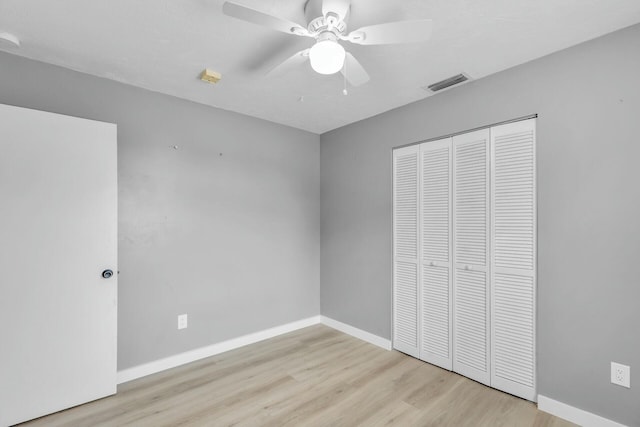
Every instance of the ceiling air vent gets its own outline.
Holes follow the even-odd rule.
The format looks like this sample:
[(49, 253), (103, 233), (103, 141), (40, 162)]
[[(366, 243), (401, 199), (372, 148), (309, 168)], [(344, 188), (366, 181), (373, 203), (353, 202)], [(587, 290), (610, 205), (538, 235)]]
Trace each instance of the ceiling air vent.
[(469, 80), (468, 76), (462, 73), (430, 85), (425, 88), (433, 92), (437, 92), (450, 87), (464, 82)]

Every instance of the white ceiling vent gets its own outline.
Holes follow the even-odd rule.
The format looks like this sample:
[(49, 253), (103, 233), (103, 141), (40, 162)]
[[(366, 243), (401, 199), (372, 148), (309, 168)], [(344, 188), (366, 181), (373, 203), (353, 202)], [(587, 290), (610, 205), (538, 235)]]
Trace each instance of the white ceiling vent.
[(456, 75), (443, 80), (432, 84), (427, 86), (422, 88), (432, 92), (437, 92), (443, 90), (470, 80), (469, 76), (463, 73)]

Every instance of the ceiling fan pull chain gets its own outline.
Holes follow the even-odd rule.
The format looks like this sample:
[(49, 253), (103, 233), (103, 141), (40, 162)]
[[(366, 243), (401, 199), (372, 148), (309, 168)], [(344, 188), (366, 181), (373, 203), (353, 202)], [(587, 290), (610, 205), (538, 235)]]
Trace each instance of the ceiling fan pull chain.
[(347, 84), (347, 62), (346, 59), (343, 65), (344, 69), (343, 76), (343, 95), (347, 96), (348, 95)]

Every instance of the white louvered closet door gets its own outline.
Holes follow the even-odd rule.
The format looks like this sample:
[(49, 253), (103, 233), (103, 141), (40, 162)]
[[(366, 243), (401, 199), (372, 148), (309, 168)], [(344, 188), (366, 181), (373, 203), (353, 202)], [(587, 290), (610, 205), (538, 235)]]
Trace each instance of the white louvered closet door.
[(536, 211), (535, 118), (492, 128), (491, 148), (492, 152), (492, 267), (491, 277), (492, 297), (492, 361), (491, 378), (492, 386), (529, 400), (536, 400), (535, 345), (536, 253)]
[(453, 370), (479, 382), (490, 385), (489, 330), (489, 233), (489, 143), (490, 133), (489, 128), (453, 137), (453, 235), (454, 257), (453, 286), (454, 308), (453, 325)]
[(442, 140), (421, 144), (420, 149), (421, 187), (420, 213), (422, 258), (420, 283), (421, 303), (421, 334), (420, 359), (450, 370), (452, 369), (451, 332), (451, 267), (452, 263), (451, 250), (451, 137)]
[(419, 250), (418, 246), (419, 224), (418, 212), (419, 206), (419, 145), (394, 150), (393, 155), (393, 254), (394, 258), (393, 273), (393, 346), (398, 350), (419, 358), (419, 327), (418, 314), (419, 310), (418, 267)]

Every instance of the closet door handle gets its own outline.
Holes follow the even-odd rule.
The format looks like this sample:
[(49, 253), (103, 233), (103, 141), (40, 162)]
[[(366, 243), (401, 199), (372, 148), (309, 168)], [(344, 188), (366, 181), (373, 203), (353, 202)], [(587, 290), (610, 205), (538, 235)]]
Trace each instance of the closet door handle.
[(473, 269), (473, 266), (469, 265), (465, 265), (464, 269), (468, 271)]

